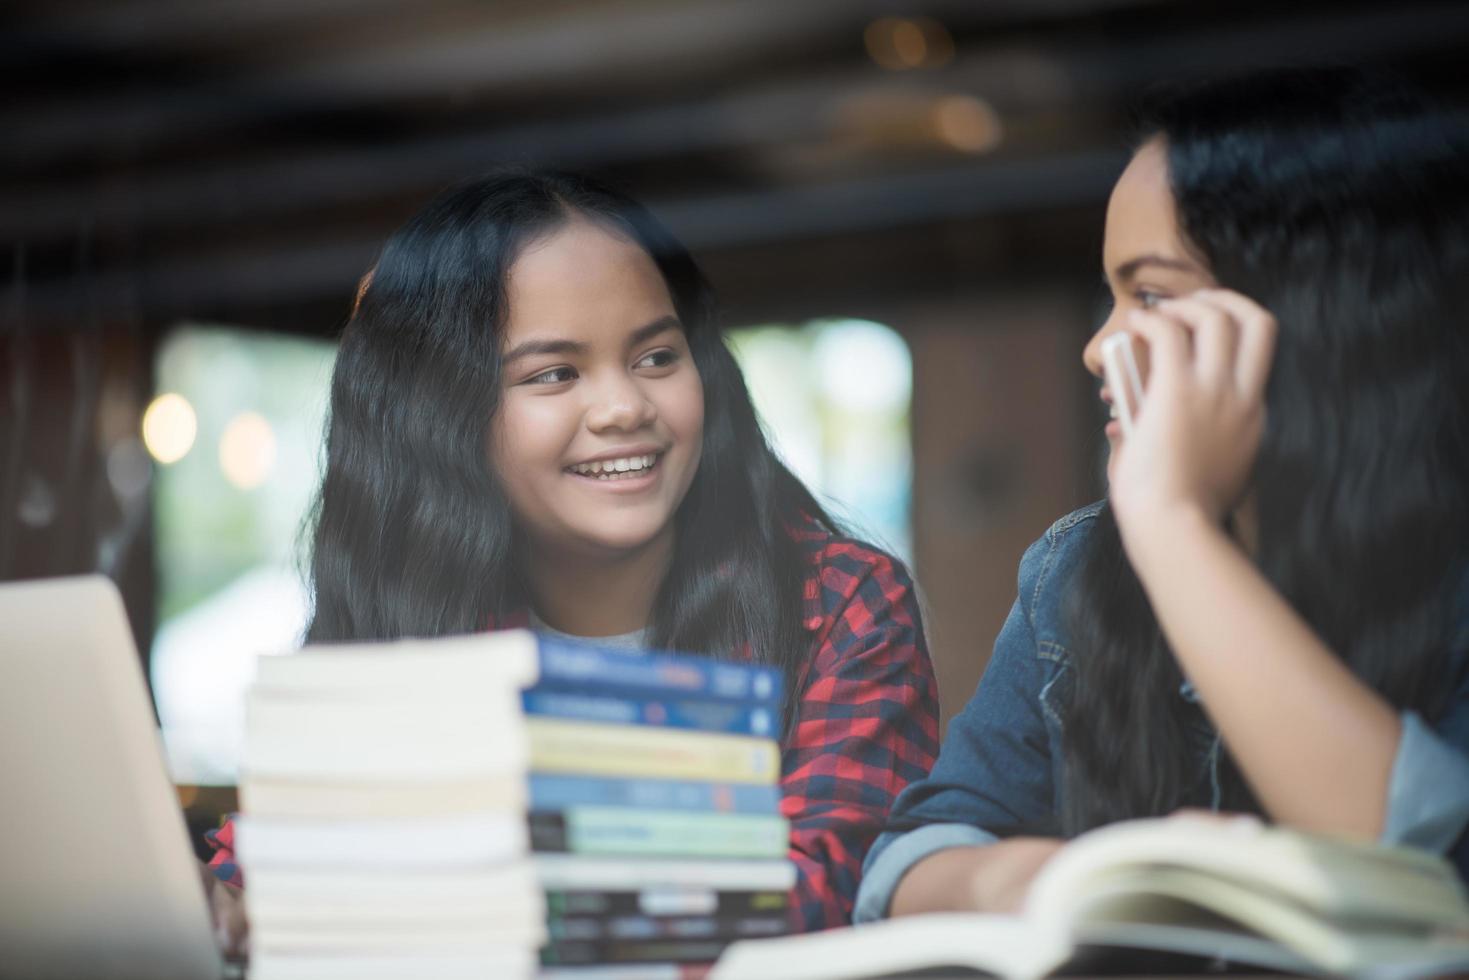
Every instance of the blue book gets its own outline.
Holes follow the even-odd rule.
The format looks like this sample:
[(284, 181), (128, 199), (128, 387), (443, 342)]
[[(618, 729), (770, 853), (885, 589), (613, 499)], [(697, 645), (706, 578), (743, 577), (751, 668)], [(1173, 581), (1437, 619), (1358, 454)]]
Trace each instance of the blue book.
[(532, 688), (658, 700), (702, 699), (778, 708), (781, 699), (782, 675), (776, 667), (662, 652), (638, 653), (539, 635), (524, 629), (479, 634), (386, 642), (310, 646), (291, 656), (259, 658), (256, 687), (283, 692), (392, 690), (409, 683), (423, 689), (503, 690)]
[(758, 736), (775, 738), (778, 715), (776, 706), (765, 703), (747, 703), (697, 699), (644, 699), (538, 687), (522, 693), (523, 708), (527, 714), (606, 723), (636, 724)]
[(779, 705), (783, 680), (779, 670), (773, 666), (719, 661), (704, 657), (655, 652), (632, 653), (536, 634), (539, 670), (535, 688), (605, 692), (626, 696), (660, 698), (687, 697)]
[(529, 775), (530, 810), (557, 811), (573, 807), (596, 806), (615, 806), (654, 810), (673, 810), (771, 815), (779, 812), (781, 794), (778, 786), (667, 780), (644, 778), (624, 778), (536, 773)]

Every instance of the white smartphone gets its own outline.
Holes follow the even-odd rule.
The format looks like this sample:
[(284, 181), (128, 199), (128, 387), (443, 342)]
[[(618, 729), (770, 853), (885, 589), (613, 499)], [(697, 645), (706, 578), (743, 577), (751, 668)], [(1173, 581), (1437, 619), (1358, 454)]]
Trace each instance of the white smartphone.
[(1133, 338), (1128, 332), (1120, 332), (1104, 340), (1101, 349), (1105, 379), (1125, 435), (1131, 435), (1137, 414), (1141, 408), (1143, 393), (1143, 385), (1137, 362)]

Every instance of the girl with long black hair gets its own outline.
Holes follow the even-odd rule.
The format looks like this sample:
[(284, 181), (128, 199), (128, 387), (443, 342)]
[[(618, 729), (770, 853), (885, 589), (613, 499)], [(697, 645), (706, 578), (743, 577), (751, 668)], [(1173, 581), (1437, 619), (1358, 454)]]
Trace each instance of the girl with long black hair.
[(1147, 381), (1133, 432), (1109, 423), (1108, 499), (1059, 520), (1022, 558), (1018, 598), (974, 698), (952, 723), (934, 773), (903, 792), (886, 833), (868, 854), (857, 920), (940, 909), (1014, 910), (1038, 870), (1072, 835), (1109, 822), (1194, 808), (1244, 812), (1305, 830), (1411, 844), (1450, 855), (1463, 875), (1469, 867), (1469, 416), (1469, 140), (1464, 122), (1398, 86), (1346, 70), (1275, 73), (1196, 87), (1157, 105), (1108, 205), (1103, 264), (1116, 306), (1082, 356), (1089, 371), (1102, 377), (1101, 342), (1124, 330), (1136, 340)]
[[(937, 750), (937, 694), (912, 583), (896, 559), (849, 538), (771, 451), (761, 431), (739, 369), (717, 327), (710, 290), (690, 254), (640, 205), (600, 184), (569, 175), (512, 171), (472, 180), (443, 193), (389, 239), (345, 329), (332, 380), (325, 472), (317, 507), (311, 567), (315, 602), (308, 643), (435, 636), (525, 625), (630, 648), (663, 648), (778, 665), (786, 680), (782, 810), (790, 820), (797, 926), (812, 930), (848, 921), (862, 859), (900, 789), (926, 772)], [(224, 880), (238, 882), (228, 825), (218, 836), (214, 870)]]

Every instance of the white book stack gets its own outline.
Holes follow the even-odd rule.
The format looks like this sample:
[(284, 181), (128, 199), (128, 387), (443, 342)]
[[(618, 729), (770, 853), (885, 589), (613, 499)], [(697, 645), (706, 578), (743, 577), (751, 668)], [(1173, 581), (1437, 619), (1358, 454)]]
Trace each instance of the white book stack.
[(251, 922), (251, 980), (502, 977), (534, 976), (538, 949), (546, 939), (545, 900), (532, 863), (525, 818), (528, 745), (519, 691), (535, 679), (535, 660), (508, 650), (492, 636), (312, 649), (262, 660), (247, 699), (247, 733), (240, 785), (242, 812), (237, 824), (237, 854), (244, 874), (246, 909)]

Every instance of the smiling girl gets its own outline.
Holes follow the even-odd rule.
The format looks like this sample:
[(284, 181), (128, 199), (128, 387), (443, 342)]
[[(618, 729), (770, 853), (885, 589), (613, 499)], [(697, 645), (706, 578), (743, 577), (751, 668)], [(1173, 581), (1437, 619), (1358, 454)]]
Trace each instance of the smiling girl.
[(1345, 71), (1276, 74), (1206, 86), (1160, 106), (1107, 206), (1103, 267), (1116, 307), (1082, 354), (1087, 370), (1102, 376), (1101, 342), (1124, 331), (1137, 343), (1147, 382), (1133, 432), (1109, 422), (1108, 500), (1060, 519), (1022, 558), (1017, 599), (974, 698), (952, 723), (934, 773), (906, 790), (867, 862), (857, 919), (944, 909), (1014, 910), (1041, 866), (1073, 835), (1102, 824), (1193, 807), (1250, 812), (1302, 830), (1414, 845), (1448, 855), (1469, 873), (1469, 475), (1469, 138), (1463, 119), (1441, 114), (1407, 91)]
[[(638, 204), (594, 182), (564, 175), (509, 172), (468, 181), (437, 198), (389, 239), (343, 335), (332, 382), (326, 470), (319, 498), (312, 563), (315, 603), (308, 643), (454, 634), (527, 625), (627, 648), (663, 648), (778, 665), (786, 680), (782, 810), (791, 822), (790, 856), (797, 866), (796, 925), (811, 930), (847, 922), (862, 858), (901, 788), (927, 771), (937, 750), (937, 694), (912, 583), (896, 559), (847, 537), (766, 445), (738, 367), (714, 322), (711, 293), (690, 255)], [(218, 835), (215, 873), (237, 883), (229, 824)]]

